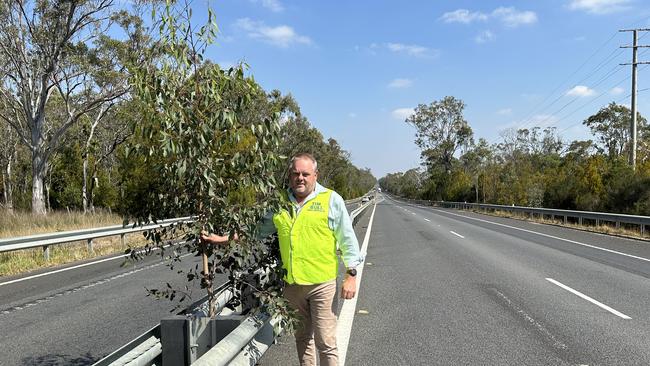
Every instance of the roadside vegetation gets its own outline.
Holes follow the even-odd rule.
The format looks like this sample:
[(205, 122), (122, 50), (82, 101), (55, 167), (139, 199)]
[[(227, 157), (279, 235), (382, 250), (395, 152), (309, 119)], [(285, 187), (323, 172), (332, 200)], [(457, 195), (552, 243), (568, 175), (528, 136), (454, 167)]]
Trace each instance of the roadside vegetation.
[[(31, 271), (39, 268), (50, 267), (105, 255), (125, 252), (128, 246), (142, 246), (145, 242), (141, 233), (127, 235), (125, 238), (127, 246), (123, 246), (119, 237), (113, 237), (98, 239), (93, 242), (93, 252), (88, 251), (86, 242), (73, 243), (50, 246), (50, 261), (45, 261), (42, 248), (38, 248), (4, 253), (0, 253), (0, 276), (9, 276)], [(34, 215), (30, 212), (15, 212), (11, 214), (4, 212), (0, 212), (0, 238), (7, 238), (85, 229), (123, 224), (121, 216), (113, 213), (98, 210), (94, 213), (88, 214), (73, 211), (69, 212), (63, 211), (52, 212), (45, 216), (41, 215)]]
[(422, 103), (405, 122), (415, 128), (415, 144), (421, 149), (421, 167), (389, 174), (379, 180), (382, 189), (402, 197), (418, 199), (469, 202), (643, 215), (650, 215), (650, 128), (646, 119), (638, 113), (637, 119), (638, 143), (635, 170), (629, 162), (631, 140), (629, 130), (632, 112), (625, 106), (613, 103), (603, 107), (581, 122), (590, 129), (593, 139), (577, 141), (565, 141), (554, 127), (534, 127), (523, 129), (512, 129), (502, 132), (500, 140), (491, 144), (481, 138), (476, 141), (469, 123), (463, 116), (464, 103), (452, 96), (426, 105)]

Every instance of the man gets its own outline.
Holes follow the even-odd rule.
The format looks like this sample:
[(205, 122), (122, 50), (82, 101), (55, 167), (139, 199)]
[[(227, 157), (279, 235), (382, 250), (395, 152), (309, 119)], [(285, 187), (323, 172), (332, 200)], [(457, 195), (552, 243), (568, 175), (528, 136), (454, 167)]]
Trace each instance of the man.
[[(341, 298), (352, 299), (356, 293), (356, 268), (363, 260), (359, 253), (359, 247), (345, 203), (339, 194), (317, 183), (318, 172), (316, 159), (310, 154), (304, 153), (295, 156), (291, 159), (288, 196), (291, 203), (290, 212), (284, 209), (272, 215), (272, 220), (266, 220), (260, 228), (261, 235), (268, 235), (277, 230), (283, 267), (287, 272), (284, 279), (286, 283), (284, 295), (301, 316), (301, 324), (295, 335), (299, 360), (301, 365), (316, 365), (316, 350), (317, 348), (321, 366), (338, 364), (338, 352), (336, 342), (336, 315), (331, 311), (336, 289), (336, 281), (338, 269), (337, 246), (341, 250), (344, 263), (347, 268), (341, 291)], [(228, 237), (213, 235), (202, 235), (202, 240), (218, 243), (226, 242)]]

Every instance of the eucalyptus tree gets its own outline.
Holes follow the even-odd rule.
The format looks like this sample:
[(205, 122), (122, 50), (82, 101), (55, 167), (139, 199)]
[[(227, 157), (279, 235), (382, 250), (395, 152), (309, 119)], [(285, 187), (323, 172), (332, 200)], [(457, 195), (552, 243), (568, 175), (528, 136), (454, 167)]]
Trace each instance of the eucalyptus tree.
[(0, 144), (0, 167), (2, 171), (1, 175), (3, 186), (3, 205), (6, 211), (13, 214), (14, 206), (13, 194), (14, 180), (14, 176), (12, 169), (17, 158), (18, 152), (18, 140), (16, 135), (9, 125), (0, 120), (0, 134), (2, 134), (4, 140), (2, 144)]
[[(0, 88), (0, 118), (13, 127), (22, 143), (30, 149), (32, 170), (32, 212), (42, 214), (46, 212), (43, 183), (51, 156), (61, 146), (62, 138), (71, 126), (75, 125), (86, 113), (100, 109), (105, 105), (125, 95), (128, 87), (123, 69), (128, 50), (138, 52), (141, 47), (133, 17), (122, 11), (117, 11), (112, 0), (7, 0), (0, 3), (0, 73), (2, 77)], [(62, 111), (56, 116), (50, 115), (48, 110), (51, 97), (56, 94), (60, 98)], [(118, 26), (122, 27), (126, 38), (123, 43), (108, 36)]]
[(415, 127), (416, 131), (415, 143), (422, 151), (431, 164), (441, 164), (447, 172), (451, 171), (455, 153), (473, 137), (473, 131), (462, 114), (465, 106), (464, 101), (448, 96), (439, 101), (434, 101), (429, 104), (419, 104), (412, 115), (407, 118), (405, 122)]
[[(596, 138), (599, 149), (607, 154), (609, 158), (615, 158), (624, 155), (626, 151), (629, 151), (631, 116), (631, 112), (628, 107), (611, 102), (608, 106), (602, 108), (595, 114), (584, 120), (583, 124), (590, 128), (591, 132)], [(638, 125), (637, 132), (640, 138), (648, 133), (648, 128), (647, 120), (638, 113), (637, 120)]]
[[(170, 228), (151, 233), (152, 244), (163, 247), (163, 239), (184, 238), (186, 250), (203, 258), (203, 265), (183, 272), (191, 282), (197, 280), (208, 293), (210, 316), (215, 314), (216, 287), (214, 281), (216, 273), (227, 273), (237, 287), (248, 282), (273, 314), (287, 315), (291, 312), (286, 302), (278, 296), (281, 266), (273, 267), (277, 247), (257, 238), (257, 229), (260, 218), (268, 212), (278, 210), (284, 202), (274, 175), (281, 168), (282, 160), (279, 155), (280, 131), (277, 113), (259, 114), (251, 110), (258, 108), (254, 100), (262, 91), (241, 65), (225, 70), (216, 65), (203, 61), (204, 51), (217, 34), (212, 12), (208, 12), (208, 23), (196, 31), (191, 22), (191, 9), (186, 4), (168, 3), (155, 12), (160, 15), (160, 34), (152, 51), (159, 56), (133, 70), (134, 95), (142, 104), (144, 118), (135, 127), (135, 139), (139, 144), (132, 154), (141, 158), (154, 169), (161, 190), (150, 192), (151, 204), (138, 213), (140, 220), (167, 218), (171, 215), (193, 215), (192, 223), (180, 223)], [(234, 240), (226, 247), (202, 243), (198, 238), (201, 230), (230, 236)], [(186, 289), (169, 287), (165, 289), (151, 289), (151, 294), (172, 299), (179, 297), (182, 301), (189, 295)], [(259, 268), (267, 268), (272, 280), (265, 285), (249, 283), (243, 274), (250, 274)], [(181, 250), (173, 248), (172, 264), (179, 260)]]

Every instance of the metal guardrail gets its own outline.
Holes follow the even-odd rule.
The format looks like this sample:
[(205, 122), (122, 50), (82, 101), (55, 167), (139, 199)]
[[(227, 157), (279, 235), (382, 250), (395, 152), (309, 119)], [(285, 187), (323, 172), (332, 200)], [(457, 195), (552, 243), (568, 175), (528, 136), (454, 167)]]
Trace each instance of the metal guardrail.
[[(272, 318), (265, 314), (258, 313), (242, 320), (239, 326), (231, 332), (193, 363), (191, 365), (248, 365), (255, 364), (272, 344), (275, 339), (274, 329), (277, 324), (278, 319)], [(119, 365), (144, 366), (161, 365), (163, 352), (161, 338), (161, 326), (158, 325), (98, 362), (92, 366), (115, 366)], [(233, 296), (232, 287), (222, 287), (217, 303), (217, 312), (221, 312), (227, 303)], [(374, 204), (374, 199), (353, 210), (349, 215), (354, 225), (364, 210)], [(207, 306), (207, 301), (198, 305), (194, 305), (189, 308), (199, 308)], [(352, 202), (346, 200), (346, 204), (354, 203), (362, 200), (358, 199)], [(203, 312), (207, 315), (207, 308)], [(229, 286), (229, 283), (222, 286)]]
[(86, 240), (89, 252), (93, 250), (93, 240), (100, 238), (119, 235), (124, 246), (126, 234), (145, 231), (156, 228), (169, 226), (175, 223), (185, 221), (191, 220), (191, 216), (173, 219), (161, 220), (155, 223), (147, 225), (131, 227), (122, 225), (117, 225), (105, 227), (53, 233), (19, 237), (4, 239), (0, 239), (0, 253), (5, 252), (42, 247), (45, 259), (49, 260), (49, 246), (56, 245)]
[(552, 220), (561, 219), (564, 224), (568, 224), (569, 218), (575, 219), (578, 225), (586, 225), (585, 220), (590, 220), (597, 226), (604, 222), (614, 223), (616, 228), (620, 228), (621, 224), (638, 225), (641, 235), (645, 234), (647, 225), (650, 225), (650, 217), (646, 216), (598, 212), (571, 210), (541, 208), (518, 206), (513, 206), (489, 204), (483, 204), (460, 202), (432, 201), (422, 200), (415, 200), (399, 198), (410, 202), (430, 206), (470, 210), (494, 211), (499, 211), (522, 214), (530, 216), (531, 218), (537, 216), (542, 219), (547, 217)]

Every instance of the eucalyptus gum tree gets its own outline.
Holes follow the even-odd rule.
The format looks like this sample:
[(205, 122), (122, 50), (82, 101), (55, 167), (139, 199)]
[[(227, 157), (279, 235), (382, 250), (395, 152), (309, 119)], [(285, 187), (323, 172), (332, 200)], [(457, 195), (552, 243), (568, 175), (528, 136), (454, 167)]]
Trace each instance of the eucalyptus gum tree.
[[(163, 246), (163, 239), (184, 238), (186, 250), (204, 258), (203, 266), (184, 272), (190, 281), (199, 280), (202, 288), (206, 289), (210, 300), (210, 315), (213, 316), (216, 296), (214, 280), (216, 273), (227, 273), (236, 286), (250, 285), (272, 312), (286, 314), (290, 313), (276, 286), (282, 275), (271, 268), (275, 261), (275, 251), (277, 247), (257, 238), (257, 225), (263, 214), (280, 208), (281, 194), (273, 174), (281, 168), (283, 161), (278, 153), (280, 132), (277, 113), (269, 113), (270, 109), (254, 103), (264, 103), (266, 95), (240, 65), (226, 70), (203, 60), (205, 50), (215, 37), (217, 29), (210, 11), (208, 23), (195, 32), (191, 24), (191, 7), (169, 3), (155, 12), (160, 14), (160, 36), (153, 51), (158, 55), (152, 62), (133, 70), (134, 93), (143, 103), (145, 117), (136, 127), (135, 139), (142, 142), (135, 152), (145, 157), (145, 163), (154, 166), (158, 180), (167, 188), (150, 197), (153, 203), (139, 214), (143, 220), (149, 216), (154, 220), (173, 214), (194, 216), (194, 222), (178, 224), (170, 229), (162, 229), (151, 234), (152, 245)], [(237, 237), (229, 246), (213, 246), (198, 241), (201, 230)], [(151, 289), (151, 293), (159, 297), (184, 300), (190, 295), (187, 290), (168, 287), (164, 289)], [(245, 274), (250, 274), (259, 268), (269, 268), (271, 280), (265, 287), (251, 282)], [(179, 260), (180, 250), (173, 249), (172, 264)]]
[[(71, 126), (77, 123), (85, 113), (100, 109), (105, 104), (123, 96), (127, 90), (126, 78), (121, 74), (125, 46), (106, 35), (115, 23), (132, 25), (129, 21), (123, 22), (127, 16), (122, 12), (113, 12), (114, 0), (5, 0), (0, 3), (0, 71), (2, 78), (0, 89), (0, 117), (15, 129), (20, 139), (31, 150), (32, 180), (32, 212), (42, 214), (46, 212), (43, 184), (51, 156), (60, 147), (62, 138)], [(48, 115), (49, 101), (55, 93), (60, 98), (62, 111), (56, 117)], [(131, 49), (137, 51), (139, 47), (134, 47), (130, 38)], [(138, 34), (126, 31), (128, 37)]]

